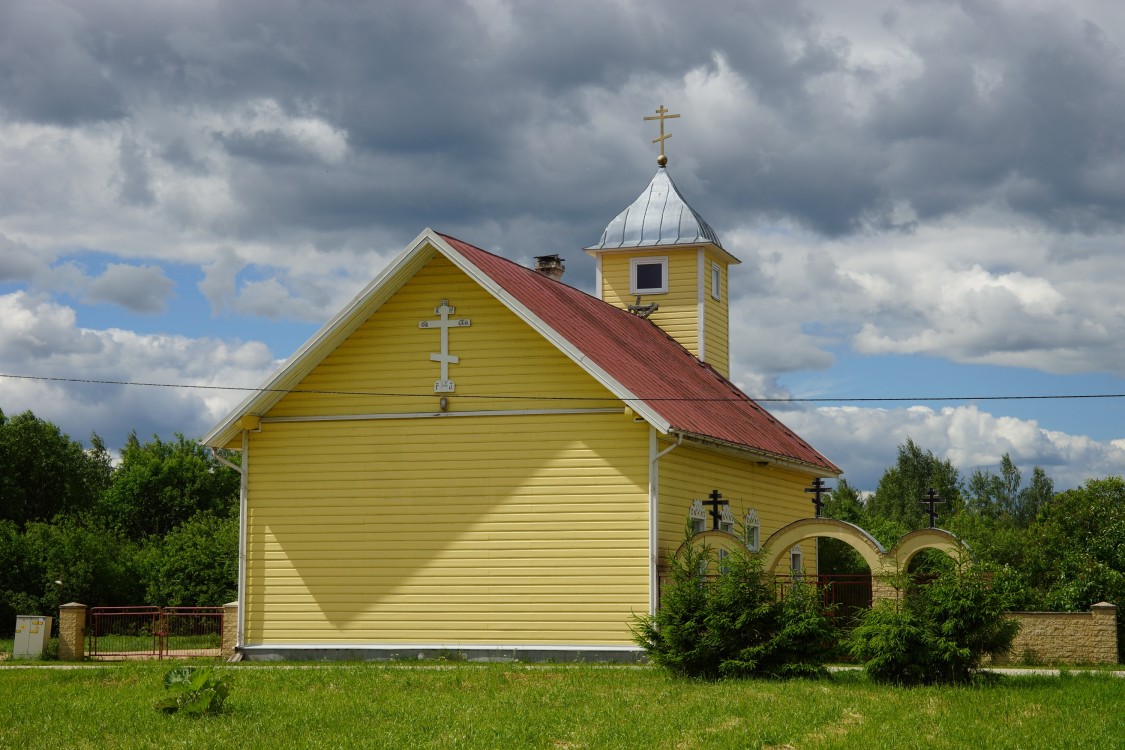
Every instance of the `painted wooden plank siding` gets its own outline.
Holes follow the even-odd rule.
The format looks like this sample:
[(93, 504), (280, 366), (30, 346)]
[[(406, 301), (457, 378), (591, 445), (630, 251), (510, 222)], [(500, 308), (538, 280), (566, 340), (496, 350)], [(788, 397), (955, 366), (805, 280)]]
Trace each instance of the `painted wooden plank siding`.
[[(682, 543), (689, 510), (694, 499), (705, 500), (712, 489), (718, 489), (730, 504), (738, 533), (742, 533), (742, 523), (748, 510), (756, 510), (761, 524), (761, 541), (786, 524), (812, 515), (813, 507), (804, 491), (809, 484), (809, 478), (803, 474), (772, 466), (760, 466), (752, 460), (740, 460), (731, 456), (684, 445), (672, 451), (659, 460), (660, 501), (659, 528), (660, 566), (664, 566), (669, 558)], [(815, 540), (802, 544), (806, 572), (816, 571)]]
[(648, 318), (674, 338), (694, 355), (698, 356), (698, 258), (696, 249), (664, 249), (651, 252), (619, 252), (602, 254), (602, 300), (622, 308), (634, 303), (636, 296), (630, 293), (630, 262), (631, 258), (668, 257), (668, 292), (664, 294), (651, 294), (643, 296), (642, 305), (658, 301), (660, 308)]
[[(730, 372), (729, 290), (729, 267), (717, 252), (711, 250), (706, 252), (704, 265), (705, 271), (704, 314), (705, 360), (724, 376), (729, 378)], [(719, 264), (721, 271), (721, 281), (720, 300), (715, 300), (711, 294), (711, 266), (713, 262)]]
[[(300, 383), (299, 392), (288, 394), (270, 411), (269, 417), (437, 412), (439, 395), (447, 395), (451, 412), (504, 409), (601, 408), (621, 406), (611, 394), (444, 257), (436, 255)], [(449, 378), (455, 382), (455, 394), (434, 394), (434, 382), (440, 377), (440, 365), (429, 356), (440, 351), (440, 331), (419, 328), (419, 321), (439, 319), (434, 310), (446, 298), (456, 311), (452, 318), (469, 318), (471, 326), (449, 330), (449, 353), (460, 357), (459, 363), (449, 365)]]
[(648, 608), (647, 521), (647, 428), (617, 414), (587, 414), (271, 423), (251, 437), (246, 641), (250, 644), (355, 644), (359, 643), (629, 645), (629, 615)]

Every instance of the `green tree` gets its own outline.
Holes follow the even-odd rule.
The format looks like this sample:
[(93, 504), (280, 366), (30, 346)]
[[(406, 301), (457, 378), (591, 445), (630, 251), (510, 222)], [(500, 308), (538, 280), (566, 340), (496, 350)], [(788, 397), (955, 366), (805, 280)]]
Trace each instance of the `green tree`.
[(1053, 609), (1082, 610), (1101, 600), (1125, 603), (1125, 479), (1114, 477), (1088, 480), (1083, 486), (1057, 494), (1041, 511), (1038, 523), (1030, 530), (1029, 543), (1037, 552), (1029, 561), (1039, 585), (1046, 588), (1045, 603)]
[(1022, 528), (1030, 525), (1037, 517), (1041, 509), (1054, 497), (1054, 482), (1041, 467), (1035, 465), (1031, 481), (1028, 486), (1022, 489), (1020, 493), (1020, 500), (1016, 515), (1017, 522)]
[(14, 629), (15, 617), (21, 614), (43, 614), (38, 597), (30, 595), (29, 591), (41, 590), (41, 583), (37, 568), (31, 564), (24, 537), (20, 529), (14, 522), (7, 520), (0, 520), (0, 569), (3, 573), (0, 577), (0, 635), (10, 637)]
[(132, 539), (139, 540), (168, 533), (200, 511), (208, 511), (220, 516), (228, 516), (236, 512), (239, 487), (238, 473), (216, 461), (205, 447), (177, 433), (173, 441), (164, 442), (157, 436), (143, 446), (132, 433), (122, 452), (122, 459), (103, 498), (102, 512), (109, 522)]
[(235, 599), (237, 590), (238, 548), (238, 519), (234, 516), (219, 517), (204, 511), (196, 515), (162, 538), (150, 537), (140, 555), (146, 603), (162, 606), (219, 606)]
[(967, 488), (967, 507), (978, 515), (1025, 527), (1033, 521), (1041, 508), (1053, 495), (1053, 482), (1041, 467), (1034, 467), (1031, 483), (1023, 487), (1021, 473), (1008, 453), (1002, 456), (999, 475), (986, 470), (976, 469), (971, 476)]
[(21, 527), (31, 522), (49, 520), (62, 513), (81, 513), (92, 509), (108, 483), (110, 474), (109, 456), (100, 438), (95, 434), (92, 440), (93, 448), (89, 451), (60, 431), (56, 425), (38, 418), (28, 410), (9, 419), (0, 410), (0, 520), (9, 520)]
[(1008, 652), (1019, 627), (1018, 623), (1005, 617), (1011, 606), (1003, 586), (997, 587), (979, 571), (964, 567), (956, 567), (941, 573), (930, 583), (921, 586), (909, 577), (900, 582), (902, 597), (881, 600), (860, 616), (859, 623), (848, 636), (848, 646), (853, 656), (864, 662), (865, 671), (876, 681), (900, 684), (918, 684), (968, 681), (979, 670), (983, 657)]
[[(0, 614), (51, 614), (65, 601), (79, 601), (90, 606), (109, 606), (135, 604), (141, 600), (143, 593), (136, 564), (136, 547), (110, 530), (71, 516), (59, 516), (52, 522), (32, 522), (21, 532), (12, 522), (0, 522), (0, 565), (6, 573), (0, 581)], [(12, 617), (0, 617), (0, 632), (8, 632), (13, 622)]]
[(918, 529), (928, 525), (921, 503), (928, 489), (934, 488), (945, 501), (937, 507), (940, 526), (962, 506), (960, 474), (948, 459), (940, 460), (930, 451), (924, 451), (908, 437), (907, 442), (899, 446), (896, 464), (885, 471), (874, 494), (868, 501), (867, 507), (870, 517), (885, 519), (900, 524), (908, 530)]
[(826, 673), (825, 664), (836, 636), (815, 586), (796, 583), (779, 599), (772, 578), (763, 574), (760, 555), (732, 550), (717, 567), (711, 548), (690, 542), (691, 536), (670, 562), (670, 580), (663, 588), (657, 614), (636, 616), (632, 625), (634, 640), (647, 651), (653, 662), (678, 674), (709, 679), (754, 676), (779, 677), (817, 676)]

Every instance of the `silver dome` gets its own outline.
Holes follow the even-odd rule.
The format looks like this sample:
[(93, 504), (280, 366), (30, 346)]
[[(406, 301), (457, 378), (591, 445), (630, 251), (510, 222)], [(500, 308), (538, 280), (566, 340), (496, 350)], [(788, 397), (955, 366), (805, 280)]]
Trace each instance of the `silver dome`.
[(592, 250), (688, 244), (707, 242), (722, 247), (715, 232), (698, 213), (687, 204), (665, 169), (661, 166), (645, 191), (607, 226), (599, 243), (586, 249)]

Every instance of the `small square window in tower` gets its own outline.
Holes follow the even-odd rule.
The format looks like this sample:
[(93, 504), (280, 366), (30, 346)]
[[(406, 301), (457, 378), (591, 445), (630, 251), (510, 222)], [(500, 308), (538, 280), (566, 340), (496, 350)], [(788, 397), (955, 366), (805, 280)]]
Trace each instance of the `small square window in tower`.
[(630, 277), (631, 293), (635, 295), (650, 294), (662, 294), (668, 292), (668, 257), (653, 258), (630, 258)]

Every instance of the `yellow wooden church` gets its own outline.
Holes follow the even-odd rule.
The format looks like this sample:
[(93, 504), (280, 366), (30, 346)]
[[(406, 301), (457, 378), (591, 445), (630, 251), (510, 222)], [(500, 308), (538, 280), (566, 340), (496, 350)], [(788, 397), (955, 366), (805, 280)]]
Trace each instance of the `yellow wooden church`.
[[(585, 250), (596, 259), (596, 295), (585, 294), (561, 281), (562, 260), (546, 255), (528, 268), (426, 228), (390, 265), (203, 439), (206, 445), (242, 452), (238, 648), (246, 658), (353, 656), (379, 658), (445, 652), (476, 658), (628, 658), (638, 653), (629, 631), (631, 616), (657, 607), (661, 570), (683, 540), (685, 525), (726, 530), (753, 548), (774, 530), (813, 511), (805, 490), (813, 479), (840, 475), (833, 464), (729, 382), (729, 271), (738, 262), (678, 192), (663, 160), (642, 195), (608, 225), (600, 241)], [(793, 549), (793, 565), (813, 570), (815, 546)]]

